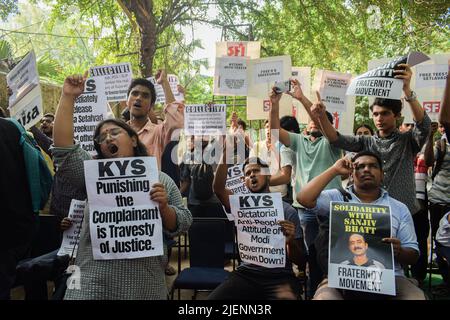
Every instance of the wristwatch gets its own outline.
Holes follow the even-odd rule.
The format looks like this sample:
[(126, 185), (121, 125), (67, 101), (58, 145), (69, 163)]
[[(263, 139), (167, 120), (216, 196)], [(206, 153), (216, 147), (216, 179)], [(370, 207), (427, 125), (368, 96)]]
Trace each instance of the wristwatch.
[(411, 95), (409, 97), (405, 97), (405, 100), (409, 102), (412, 101), (416, 100), (417, 98), (417, 96), (415, 92), (413, 91), (411, 91)]

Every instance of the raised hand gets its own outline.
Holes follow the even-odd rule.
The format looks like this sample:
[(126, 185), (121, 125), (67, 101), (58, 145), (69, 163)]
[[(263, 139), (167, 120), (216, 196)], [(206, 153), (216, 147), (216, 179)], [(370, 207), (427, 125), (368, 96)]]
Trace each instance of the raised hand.
[(272, 86), (272, 90), (269, 94), (269, 97), (272, 105), (275, 104), (277, 104), (278, 105), (280, 100), (282, 96), (282, 93), (277, 93), (274, 86), (273, 88)]
[(163, 69), (159, 69), (156, 74), (155, 77), (156, 81), (158, 84), (162, 84), (163, 82), (167, 81), (167, 75), (165, 70)]
[(301, 88), (301, 86), (298, 80), (296, 79), (292, 79), (291, 82), (293, 90), (292, 92), (290, 91), (286, 93), (290, 95), (294, 98), (300, 101), (305, 97), (305, 96)]
[(87, 76), (87, 71), (83, 76), (81, 75), (72, 75), (67, 77), (64, 82), (62, 90), (63, 94), (64, 95), (73, 97), (74, 99), (76, 98), (84, 92), (84, 87)]
[(340, 159), (334, 164), (332, 168), (334, 169), (337, 175), (348, 175), (352, 172), (353, 168), (353, 163), (349, 159), (345, 157)]
[(325, 114), (326, 108), (324, 104), (322, 103), (320, 94), (317, 90), (316, 93), (316, 98), (317, 98), (316, 102), (314, 102), (311, 108), (311, 116), (315, 119), (317, 120), (321, 118), (326, 115)]
[(398, 70), (394, 70), (394, 74), (395, 74), (394, 78), (399, 79), (403, 79), (403, 91), (405, 91), (409, 93), (410, 89), (410, 84), (412, 76), (412, 71), (409, 65), (407, 64), (399, 64), (398, 67), (401, 68), (405, 68)]

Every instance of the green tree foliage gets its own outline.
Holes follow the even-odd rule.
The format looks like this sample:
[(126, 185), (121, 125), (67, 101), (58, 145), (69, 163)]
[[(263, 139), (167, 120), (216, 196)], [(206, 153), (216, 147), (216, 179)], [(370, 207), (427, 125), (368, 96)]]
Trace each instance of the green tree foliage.
[(7, 17), (11, 14), (14, 14), (18, 12), (17, 1), (18, 0), (1, 0), (0, 3), (0, 19), (4, 20), (5, 21)]
[[(223, 0), (219, 2), (220, 11), (218, 24), (223, 25), (250, 24), (252, 28), (251, 38), (262, 42), (262, 56), (290, 55), (294, 66), (311, 66), (313, 70), (322, 69), (360, 74), (367, 70), (368, 61), (376, 58), (397, 56), (415, 50), (430, 54), (448, 52), (450, 48), (448, 1), (390, 1), (382, 0), (362, 1), (352, 0), (344, 1), (324, 0), (320, 1), (308, 0), (252, 0), (243, 2)], [(364, 122), (371, 123), (367, 109), (368, 99), (358, 97), (355, 120), (357, 125)], [(247, 40), (249, 34), (232, 27), (233, 40)]]

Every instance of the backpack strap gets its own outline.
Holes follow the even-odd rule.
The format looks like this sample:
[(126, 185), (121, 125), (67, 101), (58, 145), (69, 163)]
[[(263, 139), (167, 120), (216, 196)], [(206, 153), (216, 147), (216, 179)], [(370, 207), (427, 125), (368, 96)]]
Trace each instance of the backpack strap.
[(344, 199), (344, 202), (349, 202), (350, 199), (352, 199), (352, 197), (350, 193), (341, 187), (339, 188), (338, 189), (339, 193), (340, 192)]

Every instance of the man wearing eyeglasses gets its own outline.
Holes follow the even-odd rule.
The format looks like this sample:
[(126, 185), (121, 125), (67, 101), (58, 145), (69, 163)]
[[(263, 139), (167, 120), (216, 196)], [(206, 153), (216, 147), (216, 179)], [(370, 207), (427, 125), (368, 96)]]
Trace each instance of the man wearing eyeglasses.
[[(381, 296), (385, 299), (412, 300), (425, 300), (424, 292), (404, 276), (402, 265), (414, 264), (419, 256), (419, 250), (413, 222), (409, 209), (406, 205), (393, 198), (381, 187), (384, 176), (381, 158), (376, 154), (369, 151), (363, 151), (356, 154), (351, 161), (346, 158), (340, 159), (331, 167), (308, 183), (297, 196), (297, 201), (318, 217), (328, 218), (330, 214), (330, 201), (344, 201), (345, 193), (349, 202), (373, 204), (390, 206), (392, 216), (391, 237), (382, 239), (386, 245), (392, 244), (394, 255), (396, 290), (396, 296)], [(343, 299), (342, 291), (328, 287), (328, 279), (324, 279), (318, 288), (313, 299), (324, 300)], [(337, 189), (323, 190), (334, 177), (350, 173), (354, 180), (354, 185), (347, 188), (346, 193)], [(373, 294), (364, 294), (364, 298), (376, 298), (380, 296)], [(352, 297), (357, 298), (363, 294), (352, 291)]]

